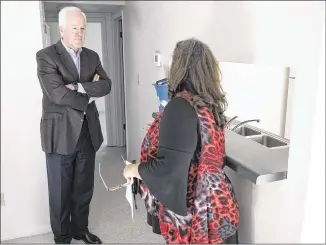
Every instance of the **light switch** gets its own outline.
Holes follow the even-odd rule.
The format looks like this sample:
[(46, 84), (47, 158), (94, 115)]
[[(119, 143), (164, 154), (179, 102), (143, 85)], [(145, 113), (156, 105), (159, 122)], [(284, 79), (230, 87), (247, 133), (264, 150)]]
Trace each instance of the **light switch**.
[(160, 52), (159, 51), (155, 51), (154, 56), (154, 64), (159, 67), (163, 66), (162, 65), (162, 57)]

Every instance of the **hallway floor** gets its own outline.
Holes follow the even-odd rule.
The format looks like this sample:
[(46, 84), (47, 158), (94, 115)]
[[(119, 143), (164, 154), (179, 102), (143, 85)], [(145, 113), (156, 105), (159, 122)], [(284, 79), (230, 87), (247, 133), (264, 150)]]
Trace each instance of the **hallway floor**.
[[(125, 197), (125, 188), (117, 190), (113, 192), (107, 192), (100, 178), (98, 167), (101, 161), (101, 170), (102, 176), (109, 188), (118, 184), (126, 183), (122, 175), (124, 164), (121, 158), (120, 154), (125, 155), (125, 148), (113, 147), (103, 147), (97, 154), (95, 174), (95, 189), (93, 199), (91, 203), (91, 207), (89, 223), (89, 230), (100, 237), (103, 243), (165, 243), (164, 239), (159, 235), (152, 233), (151, 228), (146, 222), (146, 214), (143, 201), (138, 197), (137, 202), (138, 206), (138, 210), (134, 210), (134, 223), (132, 220), (130, 206)], [(8, 241), (2, 241), (2, 243), (53, 243), (53, 237), (52, 233), (49, 233), (40, 235), (16, 239)], [(84, 243), (79, 241), (73, 240), (72, 243)]]

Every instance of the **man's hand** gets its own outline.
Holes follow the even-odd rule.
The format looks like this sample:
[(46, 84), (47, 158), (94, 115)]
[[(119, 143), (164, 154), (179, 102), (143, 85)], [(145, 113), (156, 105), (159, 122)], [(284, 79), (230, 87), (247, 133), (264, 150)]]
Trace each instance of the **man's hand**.
[(93, 78), (92, 82), (97, 82), (99, 79), (99, 75), (96, 73)]
[(74, 88), (73, 84), (64, 85), (67, 87), (67, 88), (73, 91), (75, 90), (75, 86)]
[[(73, 84), (64, 85), (67, 87), (67, 88), (73, 91), (75, 90), (75, 86), (74, 88)], [(97, 74), (95, 74), (93, 78), (92, 82), (97, 82), (99, 79), (99, 75)], [(86, 93), (85, 91), (84, 93)]]

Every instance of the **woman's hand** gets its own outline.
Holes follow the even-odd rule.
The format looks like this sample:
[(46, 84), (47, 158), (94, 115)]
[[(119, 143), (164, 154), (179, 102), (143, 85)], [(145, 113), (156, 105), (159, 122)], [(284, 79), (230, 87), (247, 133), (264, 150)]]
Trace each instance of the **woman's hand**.
[(138, 169), (139, 163), (135, 164), (131, 164), (131, 163), (127, 165), (126, 165), (123, 172), (124, 177), (128, 180), (129, 180), (135, 177), (136, 178), (141, 179), (139, 175)]

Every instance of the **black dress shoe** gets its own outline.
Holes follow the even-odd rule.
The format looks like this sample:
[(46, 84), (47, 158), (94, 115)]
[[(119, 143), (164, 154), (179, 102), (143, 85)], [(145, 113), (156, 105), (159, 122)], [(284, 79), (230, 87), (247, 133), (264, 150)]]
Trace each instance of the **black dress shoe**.
[(75, 236), (74, 239), (77, 240), (82, 240), (87, 244), (102, 244), (102, 241), (95, 235), (89, 232), (86, 232), (84, 235), (80, 236)]
[(55, 244), (70, 244), (72, 239), (70, 236), (66, 235), (67, 236), (55, 237), (54, 238)]

